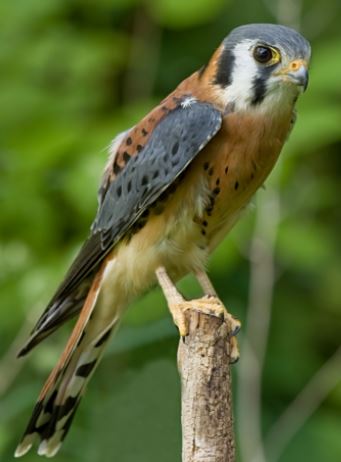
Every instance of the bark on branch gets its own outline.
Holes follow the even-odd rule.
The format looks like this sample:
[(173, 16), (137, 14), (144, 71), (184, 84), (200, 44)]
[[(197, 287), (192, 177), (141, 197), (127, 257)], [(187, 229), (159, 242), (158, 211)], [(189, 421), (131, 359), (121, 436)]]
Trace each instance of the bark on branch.
[(230, 326), (219, 318), (194, 311), (188, 311), (189, 334), (184, 340), (180, 340), (178, 352), (178, 364), (182, 385), (182, 427), (183, 437), (182, 462), (235, 462), (235, 448), (233, 424), (231, 377), (229, 359), (230, 355), (229, 346)]

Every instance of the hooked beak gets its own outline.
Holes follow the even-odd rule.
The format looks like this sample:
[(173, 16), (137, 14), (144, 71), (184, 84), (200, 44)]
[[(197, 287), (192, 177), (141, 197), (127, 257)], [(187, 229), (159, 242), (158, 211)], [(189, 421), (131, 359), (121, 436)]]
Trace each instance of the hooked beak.
[(309, 77), (308, 69), (308, 65), (306, 61), (301, 59), (291, 61), (289, 65), (282, 69), (277, 75), (284, 77), (285, 80), (288, 80), (300, 87), (303, 87), (303, 91), (305, 91), (308, 85)]

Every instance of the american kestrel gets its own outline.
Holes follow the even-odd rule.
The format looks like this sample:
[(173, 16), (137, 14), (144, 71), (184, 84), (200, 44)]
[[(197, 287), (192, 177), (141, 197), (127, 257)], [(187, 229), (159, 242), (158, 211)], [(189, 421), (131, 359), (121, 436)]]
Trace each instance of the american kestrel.
[[(182, 336), (187, 333), (184, 311), (194, 307), (227, 316), (236, 333), (240, 324), (225, 311), (205, 271), (208, 256), (237, 221), (242, 211), (273, 168), (295, 119), (295, 105), (299, 94), (307, 88), (310, 45), (298, 32), (284, 26), (267, 24), (251, 24), (236, 28), (227, 36), (206, 65), (186, 79), (168, 96), (136, 125), (115, 138), (110, 147), (110, 155), (99, 192), (99, 206), (90, 234), (19, 355), (24, 355), (67, 320), (77, 314), (78, 320), (58, 363), (43, 387), (24, 435), (16, 451), (16, 456), (21, 456), (29, 450), (36, 439), (40, 440), (38, 454), (50, 457), (56, 454), (67, 433), (86, 386), (122, 313), (132, 300), (158, 282), (163, 290), (175, 322)], [(173, 283), (188, 273), (195, 274), (205, 294), (200, 300), (186, 301)]]

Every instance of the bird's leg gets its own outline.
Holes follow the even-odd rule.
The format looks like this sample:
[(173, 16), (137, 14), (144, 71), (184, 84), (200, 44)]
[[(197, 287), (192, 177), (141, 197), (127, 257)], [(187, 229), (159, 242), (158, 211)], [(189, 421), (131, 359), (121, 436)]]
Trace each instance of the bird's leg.
[(222, 313), (223, 317), (230, 327), (230, 353), (231, 363), (236, 362), (239, 358), (239, 352), (238, 343), (236, 337), (241, 327), (240, 321), (232, 316), (227, 310), (219, 298), (207, 274), (204, 271), (196, 272), (196, 277), (199, 283), (205, 294), (205, 296), (200, 300), (206, 300), (206, 303), (212, 303), (212, 307), (217, 307), (217, 313)]
[(205, 295), (214, 297), (218, 298), (217, 294), (214, 287), (206, 273), (202, 271), (199, 271), (195, 273), (196, 278), (199, 283), (205, 294)]
[(158, 267), (155, 273), (161, 288), (167, 301), (168, 306), (173, 318), (175, 325), (178, 327), (180, 335), (183, 337), (188, 334), (188, 328), (185, 316), (183, 307), (186, 302), (182, 295), (178, 291), (175, 285), (169, 277), (164, 267)]
[(174, 323), (178, 327), (180, 335), (184, 338), (188, 333), (188, 324), (186, 319), (185, 312), (190, 309), (223, 318), (224, 316), (224, 308), (221, 304), (214, 303), (214, 300), (208, 299), (206, 296), (202, 298), (188, 301), (182, 296), (168, 275), (166, 270), (163, 266), (156, 269), (156, 276), (164, 294), (170, 311), (173, 317)]
[(236, 362), (239, 357), (239, 352), (237, 342), (235, 336), (240, 329), (240, 322), (230, 315), (218, 297), (206, 273), (197, 273), (196, 275), (199, 283), (204, 290), (205, 294), (202, 298), (188, 301), (180, 294), (175, 285), (169, 277), (164, 267), (159, 267), (156, 271), (157, 278), (167, 301), (169, 309), (173, 317), (174, 322), (178, 327), (180, 335), (184, 338), (188, 333), (188, 324), (185, 316), (185, 312), (190, 309), (214, 316), (221, 317), (229, 324), (231, 333), (230, 342), (230, 354), (231, 362)]
[(206, 296), (206, 300), (217, 306), (217, 315), (222, 315), (226, 321), (230, 323), (231, 327), (231, 331), (233, 336), (239, 332), (241, 325), (240, 321), (234, 318), (227, 310), (219, 298), (208, 276), (205, 272), (201, 271), (195, 273), (197, 279)]

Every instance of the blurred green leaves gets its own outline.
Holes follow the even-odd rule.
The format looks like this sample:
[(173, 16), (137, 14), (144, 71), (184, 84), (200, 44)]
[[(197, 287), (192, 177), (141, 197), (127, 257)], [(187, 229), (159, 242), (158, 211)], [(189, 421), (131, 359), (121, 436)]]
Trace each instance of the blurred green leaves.
[(167, 27), (184, 28), (201, 24), (213, 20), (226, 5), (227, 1), (225, 0), (160, 0), (149, 0), (150, 10), (153, 17), (162, 25)]

